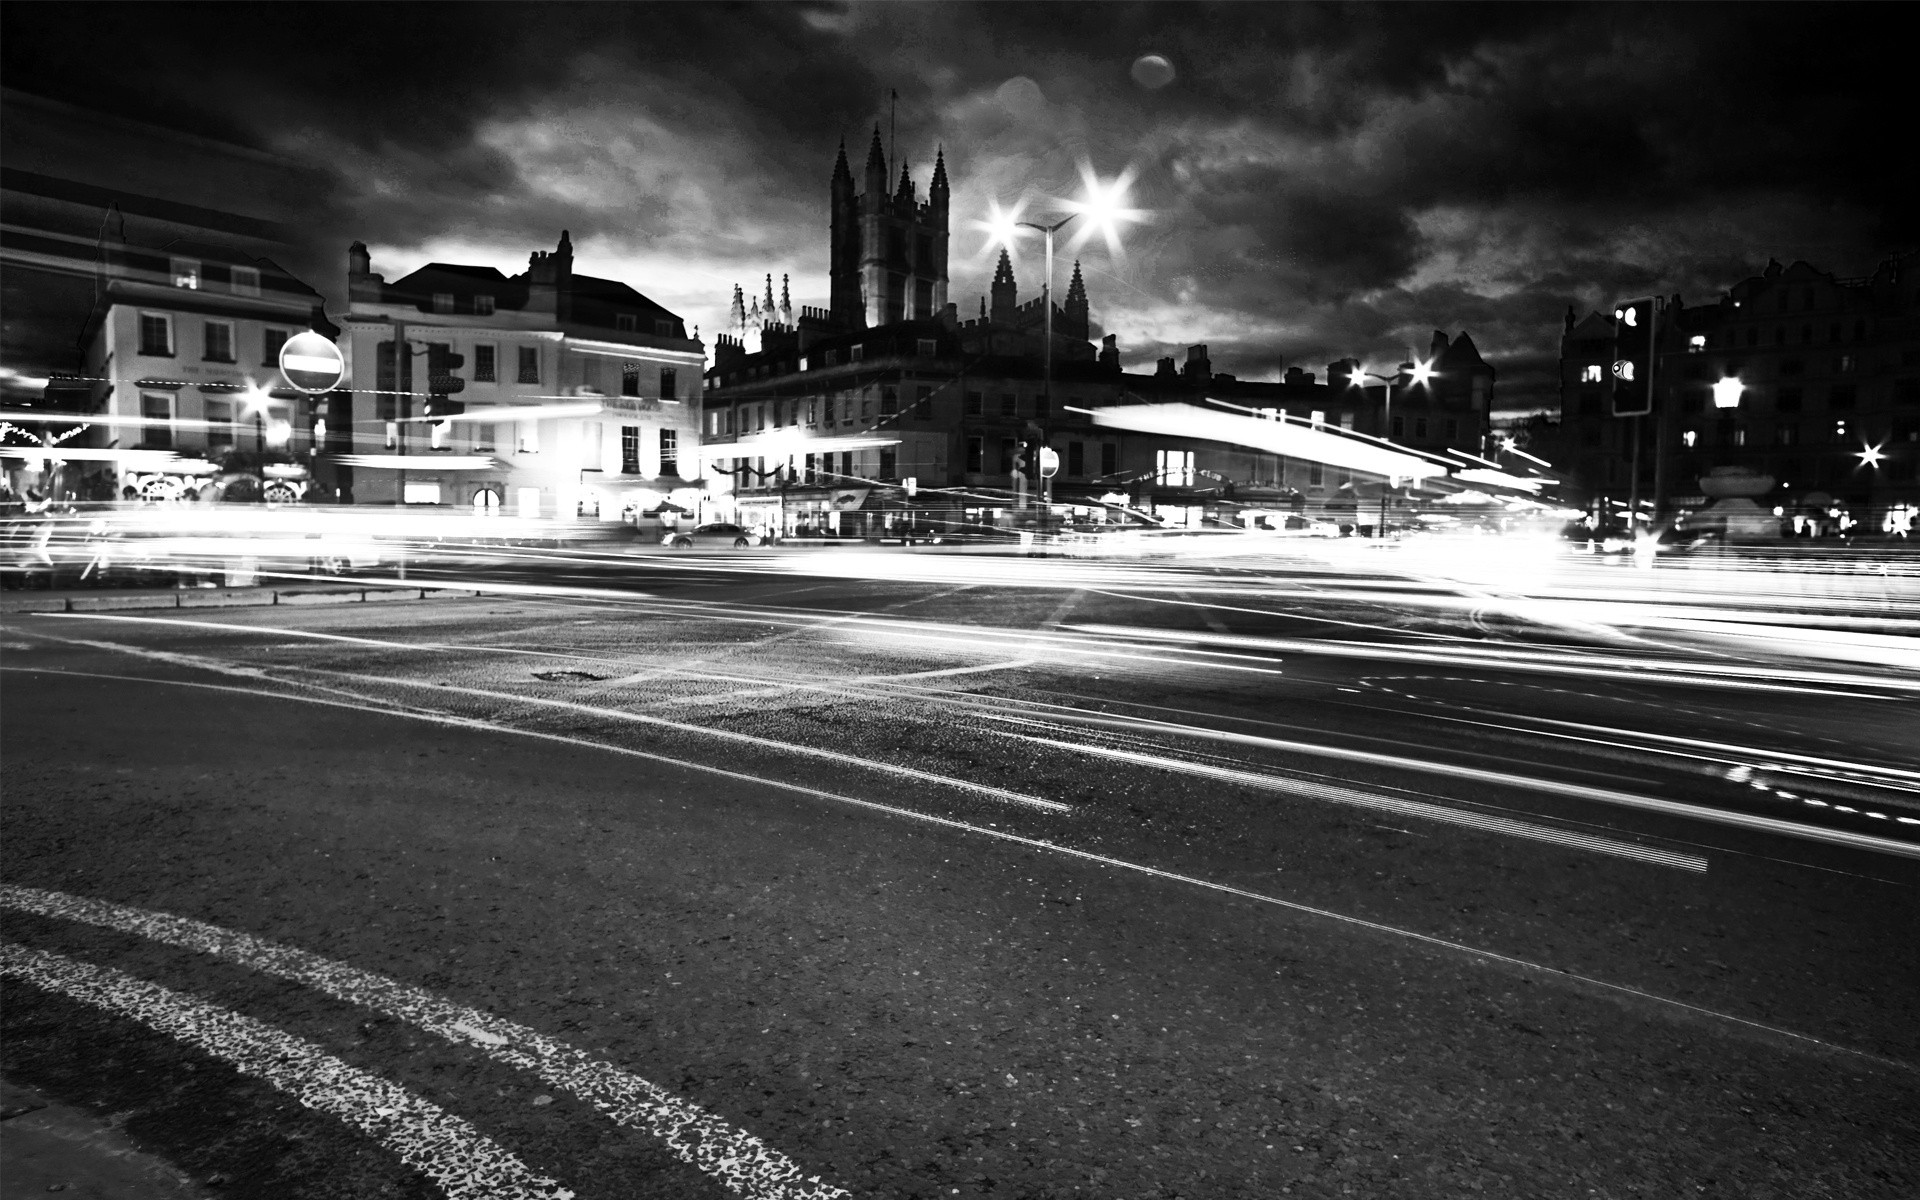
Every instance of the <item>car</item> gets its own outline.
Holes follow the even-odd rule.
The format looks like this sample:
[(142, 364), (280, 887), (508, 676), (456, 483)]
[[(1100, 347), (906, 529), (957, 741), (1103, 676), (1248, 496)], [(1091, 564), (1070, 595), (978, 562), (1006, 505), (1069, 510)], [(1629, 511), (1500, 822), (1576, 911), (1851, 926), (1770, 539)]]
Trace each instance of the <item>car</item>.
[(730, 546), (734, 548), (747, 548), (759, 540), (753, 532), (737, 524), (713, 523), (698, 526), (689, 530), (676, 530), (664, 534), (661, 545), (678, 549), (687, 549), (699, 546)]

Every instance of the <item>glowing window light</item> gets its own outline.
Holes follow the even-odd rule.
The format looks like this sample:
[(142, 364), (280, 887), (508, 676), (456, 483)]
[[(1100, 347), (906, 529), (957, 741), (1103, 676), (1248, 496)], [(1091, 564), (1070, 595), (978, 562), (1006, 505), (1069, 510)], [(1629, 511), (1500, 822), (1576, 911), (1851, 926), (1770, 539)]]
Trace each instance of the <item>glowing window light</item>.
[(1738, 377), (1727, 377), (1719, 380), (1712, 385), (1713, 398), (1715, 407), (1721, 409), (1736, 408), (1739, 404), (1741, 395), (1745, 389), (1744, 385)]

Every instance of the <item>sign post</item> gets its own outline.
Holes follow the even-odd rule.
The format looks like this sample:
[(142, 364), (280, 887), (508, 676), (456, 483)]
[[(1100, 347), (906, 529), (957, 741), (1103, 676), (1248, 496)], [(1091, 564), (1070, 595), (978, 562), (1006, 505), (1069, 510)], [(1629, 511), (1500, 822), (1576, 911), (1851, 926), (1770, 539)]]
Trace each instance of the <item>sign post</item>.
[(280, 349), (278, 363), (282, 375), (291, 386), (310, 395), (324, 394), (336, 388), (344, 373), (344, 361), (340, 352), (331, 340), (310, 329), (287, 340)]

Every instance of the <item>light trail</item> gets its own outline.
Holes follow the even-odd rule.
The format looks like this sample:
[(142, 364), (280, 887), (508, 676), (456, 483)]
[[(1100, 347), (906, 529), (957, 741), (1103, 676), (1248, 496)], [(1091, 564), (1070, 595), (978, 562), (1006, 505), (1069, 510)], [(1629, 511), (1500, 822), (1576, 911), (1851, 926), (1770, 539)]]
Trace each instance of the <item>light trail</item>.
[[(459, 1046), (477, 1049), (495, 1062), (526, 1072), (588, 1103), (618, 1125), (635, 1128), (661, 1141), (673, 1156), (698, 1169), (734, 1193), (755, 1200), (839, 1200), (850, 1193), (805, 1177), (798, 1166), (756, 1137), (654, 1083), (518, 1023), (449, 1000), (405, 983), (303, 950), (185, 917), (37, 888), (0, 885), (0, 906), (112, 930), (221, 959), (294, 983), (400, 1021)], [(509, 1192), (481, 1192), (476, 1196), (510, 1196)]]
[[(1058, 801), (902, 765), (799, 743), (787, 742), (625, 710), (495, 690), (313, 667), (280, 666), (274, 670), (349, 680), (364, 684), (427, 690), (437, 695), (460, 695), (579, 714), (617, 722), (652, 726), (762, 750), (819, 760), (949, 788), (988, 799), (1051, 812), (1070, 812), (1071, 806)], [(35, 634), (71, 644), (158, 660), (174, 665), (260, 679), (275, 679), (268, 669), (237, 664), (227, 660), (99, 641), (61, 638), (48, 634)], [(54, 616), (108, 617), (112, 614), (44, 614)], [(413, 649), (408, 643), (392, 643), (392, 649)]]
[(1441, 805), (1400, 799), (1311, 781), (1223, 767), (1118, 748), (1011, 733), (1009, 737), (1050, 748), (1120, 761), (1174, 773), (1191, 774), (1245, 787), (1299, 796), (1456, 825), (1487, 833), (1526, 838), (1654, 864), (1704, 873), (1709, 865), (1704, 857), (1664, 850), (1622, 840), (1595, 836)]
[(365, 1134), (434, 1182), (452, 1200), (570, 1200), (575, 1193), (532, 1171), (525, 1163), (463, 1120), (403, 1088), (324, 1052), (319, 1046), (232, 1011), (112, 969), (0, 941), (0, 972), (141, 1024), (191, 1046), (249, 1076), (262, 1079), (306, 1107), (324, 1113)]
[(1804, 1046), (1910, 1072), (1920, 1072), (1920, 1066), (1831, 1042), (1814, 1036), (1511, 955), (1223, 883), (973, 823), (655, 753), (551, 733), (494, 725), (475, 719), (400, 710), (261, 689), (184, 680), (0, 665), (0, 673), (41, 674), (207, 690), (400, 717), (453, 727), (521, 736), (639, 758), (947, 829), (1225, 895), (1522, 971), (1528, 974), (1591, 988), (1604, 995), (1648, 1003), (1662, 1010), (1709, 1019)]

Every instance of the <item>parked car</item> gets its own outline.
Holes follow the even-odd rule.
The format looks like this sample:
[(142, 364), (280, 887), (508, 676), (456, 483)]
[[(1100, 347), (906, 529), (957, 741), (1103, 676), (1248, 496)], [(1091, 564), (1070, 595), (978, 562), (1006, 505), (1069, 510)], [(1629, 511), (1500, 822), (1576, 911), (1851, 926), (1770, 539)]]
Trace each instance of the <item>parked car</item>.
[(715, 523), (698, 526), (690, 530), (678, 530), (664, 534), (661, 545), (679, 549), (687, 549), (699, 546), (730, 546), (734, 548), (748, 548), (757, 540), (752, 531), (736, 524)]

